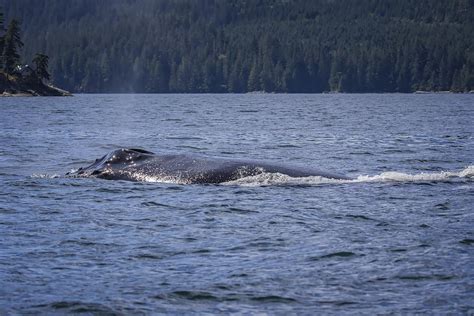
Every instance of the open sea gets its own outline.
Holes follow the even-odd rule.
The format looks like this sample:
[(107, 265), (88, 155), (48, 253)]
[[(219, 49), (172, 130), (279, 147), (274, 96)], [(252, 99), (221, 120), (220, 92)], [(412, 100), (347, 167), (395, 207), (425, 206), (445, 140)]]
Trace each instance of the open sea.
[[(0, 98), (0, 315), (40, 314), (59, 315), (74, 313), (89, 315), (208, 314), (314, 315), (319, 314), (474, 314), (474, 94), (358, 94), (284, 95), (274, 94), (212, 95), (79, 95), (62, 98)], [(64, 177), (67, 172), (89, 164), (110, 151), (123, 147), (136, 147), (159, 153), (195, 153), (211, 156), (251, 159), (306, 166), (351, 176), (355, 180), (331, 180), (318, 177), (292, 178), (279, 174), (264, 174), (218, 185), (188, 185), (166, 182), (128, 182)]]

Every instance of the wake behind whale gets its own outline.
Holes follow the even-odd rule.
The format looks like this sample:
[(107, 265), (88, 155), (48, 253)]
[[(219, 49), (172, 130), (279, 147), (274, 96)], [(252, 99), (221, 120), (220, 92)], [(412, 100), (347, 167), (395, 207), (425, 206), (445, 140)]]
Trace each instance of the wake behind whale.
[(313, 176), (297, 178), (287, 176), (287, 175), (276, 173), (264, 173), (239, 179), (224, 184), (243, 186), (266, 186), (281, 185), (300, 186), (330, 184), (346, 184), (369, 183), (430, 183), (443, 182), (458, 183), (471, 182), (474, 178), (474, 166), (471, 165), (459, 171), (422, 172), (413, 174), (403, 172), (393, 171), (383, 172), (379, 174), (371, 175), (360, 175), (350, 180), (344, 179), (340, 179), (326, 178), (318, 176)]
[(159, 155), (145, 150), (132, 148), (121, 148), (109, 153), (88, 166), (66, 174), (70, 177), (92, 177), (113, 180), (146, 181), (154, 180), (158, 182), (168, 182), (188, 184), (195, 183), (223, 183), (264, 174), (281, 174), (292, 178), (313, 177), (342, 180), (350, 180), (351, 178), (341, 175), (321, 171), (311, 168), (270, 163), (254, 160), (232, 159), (185, 154)]

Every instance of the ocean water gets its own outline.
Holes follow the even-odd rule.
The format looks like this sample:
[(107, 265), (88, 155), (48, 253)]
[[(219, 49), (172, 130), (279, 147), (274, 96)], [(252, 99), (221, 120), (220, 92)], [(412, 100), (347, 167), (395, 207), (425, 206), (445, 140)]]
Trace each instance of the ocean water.
[[(347, 314), (431, 313), (440, 314), (474, 314), (474, 95), (433, 94), (311, 95), (248, 94), (244, 95), (80, 95), (70, 98), (0, 98), (0, 314), (158, 314)], [(189, 153), (232, 158), (243, 158), (302, 165), (351, 176), (355, 180), (333, 180), (317, 177), (293, 178), (280, 174), (264, 174), (218, 185), (186, 185), (161, 181), (135, 182), (66, 178), (65, 173), (86, 165), (110, 151), (122, 147), (138, 147), (158, 153)]]

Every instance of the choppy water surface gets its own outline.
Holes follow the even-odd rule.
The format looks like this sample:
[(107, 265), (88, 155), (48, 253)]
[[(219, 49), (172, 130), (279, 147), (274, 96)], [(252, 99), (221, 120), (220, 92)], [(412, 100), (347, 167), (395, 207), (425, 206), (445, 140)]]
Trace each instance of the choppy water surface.
[[(72, 312), (126, 314), (173, 313), (331, 313), (474, 313), (474, 95), (79, 95), (72, 98), (1, 98), (0, 108), (0, 314), (59, 314)], [(159, 153), (196, 153), (214, 156), (257, 159), (305, 165), (352, 176), (354, 181), (338, 181), (319, 178), (294, 179), (276, 174), (266, 174), (220, 185), (188, 185), (154, 182), (133, 182), (64, 178), (62, 174), (85, 165), (118, 147), (139, 147)]]

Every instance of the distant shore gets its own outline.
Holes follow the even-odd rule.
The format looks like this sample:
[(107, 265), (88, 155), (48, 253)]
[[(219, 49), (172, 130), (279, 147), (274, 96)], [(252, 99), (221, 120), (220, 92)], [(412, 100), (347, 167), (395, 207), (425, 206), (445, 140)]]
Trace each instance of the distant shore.
[[(97, 95), (106, 94), (118, 95), (123, 94), (123, 95), (156, 94), (166, 95), (173, 94), (183, 95), (190, 94), (195, 95), (218, 94), (247, 94), (251, 95), (278, 94), (285, 94), (289, 95), (296, 94), (312, 94), (316, 95), (327, 94), (474, 94), (474, 91), (456, 92), (458, 91), (425, 91), (403, 92), (339, 92), (335, 91), (329, 92), (320, 92), (316, 93), (312, 92), (304, 93), (273, 92), (256, 91), (250, 92), (240, 92), (236, 93), (228, 92), (210, 92), (206, 93), (198, 92), (181, 92), (177, 93), (149, 92), (87, 92), (77, 92), (74, 94), (88, 94), (92, 95), (97, 94)], [(67, 94), (64, 95), (73, 95), (68, 92), (55, 87), (54, 88)], [(31, 96), (29, 95), (21, 95), (24, 96)], [(10, 95), (4, 95), (5, 96), (12, 96)], [(11, 95), (14, 96), (20, 96), (18, 95)]]

